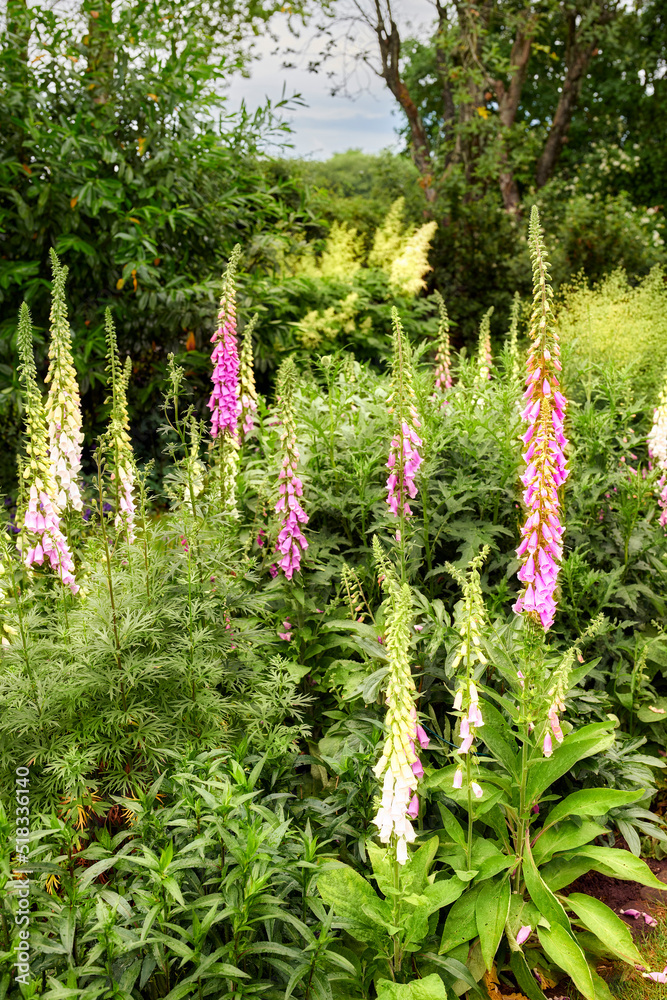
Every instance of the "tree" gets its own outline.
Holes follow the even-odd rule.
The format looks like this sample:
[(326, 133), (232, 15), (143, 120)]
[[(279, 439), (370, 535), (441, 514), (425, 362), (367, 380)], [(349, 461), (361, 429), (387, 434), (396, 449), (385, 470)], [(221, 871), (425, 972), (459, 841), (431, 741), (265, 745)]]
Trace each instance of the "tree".
[[(443, 186), (460, 174), (472, 198), (477, 185), (493, 180), (499, 187), (505, 209), (512, 214), (520, 208), (520, 175), (525, 173), (525, 152), (519, 148), (527, 140), (532, 150), (531, 179), (539, 189), (551, 178), (561, 154), (591, 60), (603, 50), (603, 40), (621, 8), (619, 0), (538, 0), (532, 3), (515, 0), (433, 0), (435, 19), (432, 36), (426, 43), (402, 38), (392, 0), (350, 0), (347, 19), (363, 23), (375, 39), (375, 55), (368, 49), (363, 56), (383, 79), (405, 115), (407, 136), (427, 202), (432, 204)], [(536, 123), (527, 114), (523, 92), (535, 52), (548, 55), (559, 87), (546, 117)]]
[[(159, 384), (167, 352), (180, 350), (189, 336), (206, 345), (218, 295), (217, 283), (227, 254), (235, 242), (249, 243), (255, 233), (283, 226), (289, 210), (278, 196), (282, 186), (267, 178), (259, 159), (266, 138), (287, 139), (286, 127), (279, 119), (281, 103), (261, 109), (256, 115), (227, 113), (221, 91), (226, 79), (246, 66), (255, 34), (280, 7), (279, 0), (211, 0), (207, 3), (161, 0), (160, 4), (122, 0), (81, 0), (79, 7), (28, 6), (24, 0), (8, 0), (4, 33), (0, 31), (0, 268), (2, 402), (17, 398), (12, 343), (19, 304), (24, 295), (31, 304), (38, 333), (48, 322), (49, 249), (53, 246), (71, 271), (68, 292), (88, 430), (97, 433), (104, 394), (104, 309), (110, 305), (117, 324), (121, 350), (134, 356), (134, 385), (148, 414), (143, 431), (149, 441), (159, 412)], [(257, 240), (254, 261), (264, 253)]]

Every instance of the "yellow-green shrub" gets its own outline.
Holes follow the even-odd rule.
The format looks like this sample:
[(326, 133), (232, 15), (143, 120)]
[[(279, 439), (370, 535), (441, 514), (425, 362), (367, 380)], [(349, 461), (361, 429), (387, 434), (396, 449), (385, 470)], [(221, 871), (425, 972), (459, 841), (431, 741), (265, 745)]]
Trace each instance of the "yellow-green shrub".
[(664, 270), (656, 266), (639, 284), (631, 286), (624, 271), (615, 271), (592, 288), (581, 282), (568, 286), (562, 294), (559, 315), (559, 325), (562, 342), (571, 344), (576, 353), (595, 362), (615, 362), (622, 365), (633, 364), (651, 387), (655, 388), (662, 383), (667, 355), (667, 288)]

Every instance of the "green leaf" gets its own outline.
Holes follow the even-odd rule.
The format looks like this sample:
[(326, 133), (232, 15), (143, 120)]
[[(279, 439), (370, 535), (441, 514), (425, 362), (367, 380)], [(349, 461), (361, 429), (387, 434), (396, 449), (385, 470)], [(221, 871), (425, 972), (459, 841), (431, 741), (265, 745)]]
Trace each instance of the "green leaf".
[(424, 960), (434, 964), (444, 969), (452, 978), (454, 982), (459, 981), (463, 982), (476, 993), (481, 996), (485, 996), (467, 966), (457, 959), (449, 957), (444, 957), (430, 953), (423, 953)]
[(578, 823), (574, 821), (562, 822), (547, 829), (545, 833), (538, 837), (532, 849), (533, 855), (538, 865), (548, 862), (555, 853), (566, 851), (589, 843), (606, 832), (606, 828), (589, 820)]
[(477, 898), (476, 907), (476, 921), (482, 955), (488, 972), (492, 969), (497, 949), (500, 943), (509, 911), (510, 901), (510, 887), (508, 878), (504, 877), (497, 881), (483, 883)]
[(435, 973), (408, 984), (399, 984), (384, 979), (377, 982), (378, 1000), (448, 1000), (448, 994), (442, 979)]
[(648, 723), (667, 722), (667, 697), (662, 697), (648, 702), (637, 710), (637, 717), (641, 722)]
[(578, 851), (579, 855), (594, 861), (593, 868), (599, 872), (619, 878), (638, 882), (645, 886), (667, 890), (667, 883), (663, 883), (655, 877), (644, 861), (629, 852), (618, 848), (598, 847), (593, 845)]
[(604, 946), (630, 965), (642, 964), (642, 958), (633, 941), (629, 927), (607, 906), (603, 902), (585, 894), (577, 893), (572, 893), (568, 898), (567, 906), (574, 911), (583, 924), (601, 940)]
[(498, 874), (502, 871), (512, 868), (517, 864), (518, 860), (516, 855), (500, 855), (489, 857), (480, 864), (476, 877), (476, 882), (481, 882)]
[(545, 826), (573, 815), (591, 817), (599, 817), (605, 815), (609, 810), (635, 802), (643, 796), (644, 790), (630, 791), (602, 788), (592, 788), (577, 791), (566, 797), (551, 810), (546, 819)]
[(559, 925), (566, 933), (571, 934), (569, 919), (563, 907), (540, 876), (529, 846), (526, 844), (526, 853), (524, 857), (523, 872), (526, 887), (533, 902), (544, 917), (553, 925)]
[(355, 934), (359, 939), (375, 945), (382, 954), (390, 946), (386, 934), (383, 928), (391, 924), (391, 910), (389, 904), (379, 898), (369, 883), (358, 873), (347, 865), (321, 874), (317, 881), (317, 887), (324, 902), (333, 907), (336, 915), (350, 922)]
[(614, 744), (615, 738), (611, 722), (589, 724), (569, 734), (555, 749), (550, 758), (540, 760), (531, 767), (527, 781), (526, 789), (528, 802), (532, 803), (559, 778), (570, 770), (575, 763), (593, 754), (608, 749)]
[(549, 930), (538, 925), (537, 932), (541, 944), (549, 959), (557, 966), (567, 973), (581, 993), (589, 1000), (596, 1000), (595, 990), (590, 970), (584, 954), (575, 940), (558, 924), (553, 924)]
[(428, 915), (441, 908), (449, 905), (459, 898), (466, 888), (467, 883), (457, 878), (437, 881), (425, 887), (423, 891), (423, 896), (427, 899), (426, 911)]
[(520, 988), (527, 997), (531, 1000), (547, 1000), (539, 986), (527, 963), (524, 955), (522, 951), (512, 951), (510, 957), (510, 967)]
[(554, 859), (541, 868), (541, 874), (545, 882), (552, 891), (557, 891), (570, 884), (582, 875), (590, 871), (594, 866), (593, 860), (576, 855), (572, 856), (563, 855)]
[(458, 821), (447, 807), (439, 803), (439, 809), (441, 816), (443, 827), (447, 833), (455, 843), (462, 845), (466, 843), (465, 834)]
[(410, 858), (409, 863), (403, 868), (406, 888), (415, 893), (421, 893), (427, 882), (427, 878), (437, 852), (439, 844), (439, 839), (437, 835), (432, 837), (422, 845)]
[(439, 954), (444, 954), (461, 944), (471, 940), (477, 936), (476, 909), (476, 900), (481, 887), (476, 885), (471, 888), (454, 903), (447, 916), (439, 950)]
[(478, 734), (492, 755), (505, 769), (511, 775), (518, 779), (519, 774), (520, 756), (516, 748), (516, 742), (510, 729), (500, 711), (487, 701), (482, 701), (481, 706), (482, 713), (484, 720), (484, 726)]

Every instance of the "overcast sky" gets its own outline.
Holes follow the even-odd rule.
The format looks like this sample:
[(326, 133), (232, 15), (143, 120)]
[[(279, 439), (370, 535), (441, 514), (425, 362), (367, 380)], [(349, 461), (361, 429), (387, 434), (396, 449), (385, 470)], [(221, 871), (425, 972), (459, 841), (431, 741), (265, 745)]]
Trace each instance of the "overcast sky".
[[(399, 148), (395, 130), (399, 122), (395, 101), (382, 80), (369, 71), (358, 74), (348, 87), (353, 96), (331, 95), (333, 82), (342, 78), (344, 63), (342, 54), (330, 60), (324, 71), (313, 73), (307, 70), (309, 54), (318, 51), (317, 39), (313, 28), (304, 31), (298, 46), (304, 50), (301, 56), (291, 57), (298, 65), (294, 68), (283, 68), (285, 54), (274, 54), (275, 44), (265, 37), (256, 46), (260, 57), (252, 66), (250, 79), (237, 78), (231, 85), (229, 95), (231, 107), (236, 109), (243, 98), (251, 111), (264, 104), (266, 96), (279, 101), (285, 86), (285, 97), (299, 92), (305, 104), (286, 115), (293, 128), (292, 142), (295, 147), (291, 154), (316, 159), (325, 159), (334, 153), (356, 148), (372, 154), (386, 148)], [(432, 20), (433, 9), (427, 0), (397, 0), (395, 5), (396, 15), (404, 28), (408, 20), (417, 29)], [(288, 32), (275, 25), (283, 47), (295, 44)]]

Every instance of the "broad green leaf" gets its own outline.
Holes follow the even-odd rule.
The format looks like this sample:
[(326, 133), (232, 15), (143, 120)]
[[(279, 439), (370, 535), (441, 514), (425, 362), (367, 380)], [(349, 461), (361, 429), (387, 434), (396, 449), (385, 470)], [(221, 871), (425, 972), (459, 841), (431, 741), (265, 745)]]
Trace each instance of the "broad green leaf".
[(596, 847), (592, 845), (578, 851), (579, 856), (594, 860), (593, 869), (618, 878), (635, 881), (653, 888), (667, 889), (667, 883), (663, 883), (654, 876), (644, 861), (627, 851), (617, 848)]
[(369, 842), (366, 847), (373, 871), (373, 876), (381, 893), (386, 896), (393, 890), (394, 882), (394, 877), (393, 868), (388, 849)]
[(439, 950), (439, 954), (444, 954), (461, 944), (471, 940), (477, 936), (477, 928), (475, 911), (477, 896), (481, 887), (476, 885), (467, 890), (452, 906), (447, 916)]
[(662, 697), (655, 700), (648, 702), (637, 710), (637, 717), (641, 722), (648, 723), (652, 723), (667, 722), (667, 697)]
[(369, 883), (348, 865), (322, 873), (317, 881), (317, 887), (325, 903), (333, 907), (336, 915), (350, 922), (354, 933), (359, 939), (375, 945), (383, 953), (389, 945), (385, 928), (391, 923), (391, 910), (389, 904), (379, 898)]
[(441, 908), (450, 904), (459, 899), (466, 888), (467, 883), (455, 877), (450, 879), (437, 881), (425, 887), (423, 891), (423, 895), (427, 901), (426, 909), (428, 915)]
[(476, 877), (476, 882), (481, 882), (498, 874), (502, 871), (506, 870), (515, 866), (518, 860), (516, 855), (499, 855), (488, 858), (480, 864)]
[(572, 893), (568, 898), (568, 907), (573, 910), (585, 926), (600, 938), (605, 947), (631, 965), (642, 964), (642, 958), (633, 941), (629, 927), (623, 922), (617, 914), (602, 902), (590, 896), (579, 893)]
[(578, 824), (573, 821), (562, 822), (547, 829), (545, 833), (538, 837), (532, 849), (533, 855), (538, 866), (550, 860), (554, 854), (570, 850), (589, 843), (606, 832), (606, 828), (589, 820), (585, 820)]
[(574, 939), (558, 924), (553, 924), (549, 930), (538, 925), (537, 932), (541, 944), (548, 958), (557, 966), (567, 973), (581, 993), (589, 1000), (597, 1000), (591, 972), (583, 952)]
[(611, 723), (604, 722), (587, 725), (571, 733), (555, 748), (551, 757), (538, 761), (531, 766), (527, 781), (527, 800), (532, 803), (559, 778), (570, 770), (575, 763), (595, 753), (608, 749), (614, 744), (615, 738)]
[(408, 863), (403, 870), (406, 888), (413, 892), (421, 893), (427, 883), (427, 878), (439, 847), (439, 839), (437, 834), (421, 845), (417, 851), (412, 854)]
[(541, 868), (541, 874), (545, 882), (552, 891), (557, 891), (567, 886), (581, 876), (594, 868), (594, 860), (587, 858), (582, 858), (577, 855), (571, 856), (564, 855), (556, 858)]
[(568, 796), (559, 803), (550, 811), (545, 822), (545, 826), (571, 816), (601, 817), (607, 813), (610, 809), (620, 807), (636, 801), (642, 797), (644, 793), (641, 789), (637, 791), (624, 791), (615, 789), (599, 788), (577, 790)]
[(525, 957), (522, 951), (512, 951), (510, 957), (510, 967), (520, 988), (527, 997), (531, 1000), (546, 1000), (545, 995), (540, 988), (526, 961)]
[(559, 925), (568, 935), (570, 932), (570, 923), (566, 913), (562, 906), (543, 880), (537, 868), (530, 849), (527, 844), (523, 865), (523, 874), (527, 890), (533, 902), (544, 917), (553, 925)]
[(510, 887), (508, 878), (504, 877), (497, 881), (484, 883), (478, 895), (476, 905), (476, 920), (482, 954), (487, 970), (490, 971), (493, 966), (496, 952), (500, 943), (509, 911), (510, 901)]
[(408, 984), (399, 984), (386, 980), (379, 980), (377, 984), (377, 994), (378, 1000), (448, 1000), (447, 990), (441, 978), (435, 973)]

